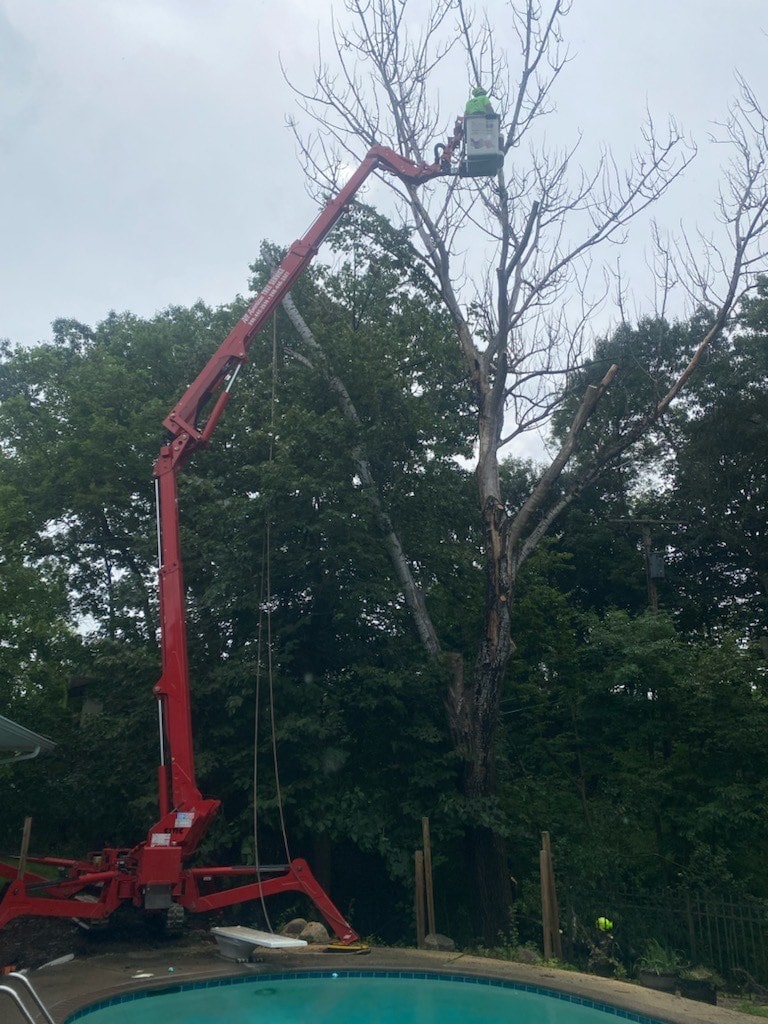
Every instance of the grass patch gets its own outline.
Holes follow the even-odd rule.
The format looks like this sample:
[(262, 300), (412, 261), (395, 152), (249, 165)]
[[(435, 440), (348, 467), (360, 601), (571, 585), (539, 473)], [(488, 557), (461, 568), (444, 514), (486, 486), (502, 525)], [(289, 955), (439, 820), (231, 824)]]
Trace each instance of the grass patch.
[(768, 1006), (752, 1002), (748, 1000), (740, 1001), (735, 1008), (738, 1012), (762, 1018), (768, 1018)]

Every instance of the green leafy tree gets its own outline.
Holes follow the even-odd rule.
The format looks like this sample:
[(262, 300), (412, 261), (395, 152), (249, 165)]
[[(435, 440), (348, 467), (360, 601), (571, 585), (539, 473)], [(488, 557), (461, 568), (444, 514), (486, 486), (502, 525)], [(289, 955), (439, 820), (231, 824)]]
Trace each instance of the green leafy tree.
[[(439, 782), (456, 772), (452, 758), (446, 758), (442, 703), (433, 689), (421, 692), (435, 670), (425, 664), (391, 564), (381, 543), (383, 509), (396, 520), (405, 544), (418, 537), (421, 555), (412, 568), (420, 586), (434, 593), (440, 621), (457, 632), (466, 628), (464, 612), (457, 609), (466, 580), (477, 580), (477, 571), (455, 537), (472, 530), (471, 486), (453, 456), (466, 450), (465, 386), (458, 370), (455, 385), (447, 386), (436, 353), (444, 343), (445, 325), (430, 296), (417, 294), (409, 261), (398, 254), (399, 238), (363, 208), (355, 213), (372, 224), (373, 237), (363, 250), (358, 234), (340, 236), (339, 248), (346, 253), (350, 236), (355, 245), (336, 273), (318, 269), (305, 276), (297, 291), (313, 331), (313, 349), (307, 350), (288, 322), (279, 316), (274, 333), (275, 346), (259, 346), (235, 399), (240, 408), (223, 422), (212, 451), (197, 460), (194, 473), (183, 479), (182, 509), (196, 503), (185, 525), (187, 579), (192, 593), (193, 649), (197, 664), (218, 664), (214, 672), (203, 672), (197, 690), (205, 707), (205, 749), (228, 752), (210, 767), (213, 789), (233, 812), (228, 841), (250, 844), (249, 803), (253, 690), (258, 669), (257, 628), (269, 610), (281, 750), (287, 766), (282, 791), (293, 834), (306, 843), (320, 834), (336, 844), (353, 839), (360, 850), (376, 854), (388, 875), (403, 880), (421, 815), (440, 805)], [(259, 794), (261, 810), (278, 843), (279, 829), (270, 777)], [(391, 786), (394, 763), (413, 793), (412, 807), (403, 815), (402, 786)], [(255, 272), (268, 275), (275, 254), (267, 249)], [(338, 386), (343, 368), (344, 404), (339, 403)], [(429, 521), (433, 536), (424, 544), (424, 523)], [(368, 466), (369, 479), (360, 478), (361, 462)]]
[[(417, 588), (434, 594), (437, 622), (457, 638), (467, 631), (466, 595), (481, 586), (470, 544), (474, 530), (471, 481), (454, 456), (470, 454), (466, 386), (457, 355), (451, 380), (445, 375), (445, 315), (410, 260), (404, 236), (362, 207), (338, 240), (339, 268), (307, 273), (298, 290), (323, 356), (301, 347), (301, 338), (283, 314), (255, 351), (211, 446), (180, 479), (180, 509), (188, 603), (193, 713), (201, 789), (224, 800), (224, 810), (202, 854), (237, 861), (252, 853), (253, 755), (257, 676), (266, 690), (268, 652), (273, 672), (271, 701), (277, 714), (284, 812), (302, 853), (319, 840), (344, 853), (343, 878), (364, 856), (375, 860), (381, 875), (403, 886), (423, 813), (431, 813), (436, 835), (454, 841), (458, 811), (442, 797), (457, 768), (446, 738), (441, 691), (415, 635), (395, 571), (379, 539), (396, 519), (404, 545), (419, 540), (419, 558), (410, 566)], [(57, 321), (52, 344), (5, 352), (0, 428), (7, 445), (6, 477), (25, 513), (17, 528), (36, 569), (57, 580), (62, 619), (76, 642), (78, 661), (60, 667), (60, 699), (70, 687), (70, 712), (58, 725), (57, 773), (39, 840), (54, 836), (65, 849), (133, 843), (156, 815), (153, 766), (156, 760), (151, 689), (157, 675), (154, 518), (149, 477), (161, 420), (243, 307), (240, 299), (229, 309), (171, 309), (149, 320), (115, 314), (92, 329), (71, 321)], [(280, 861), (280, 825), (273, 778), (261, 775), (258, 794), (264, 849)], [(342, 375), (351, 417), (332, 383)], [(269, 274), (270, 250), (255, 273)], [(34, 785), (44, 767), (35, 765), (29, 778)], [(269, 738), (261, 735), (258, 743), (269, 756)]]
[(761, 641), (767, 650), (768, 618), (768, 550), (764, 526), (768, 509), (768, 476), (762, 452), (768, 419), (768, 287), (764, 280), (757, 295), (744, 301), (731, 345), (724, 341), (712, 349), (705, 374), (695, 382), (675, 443), (671, 491), (666, 500), (667, 514), (682, 525), (673, 538), (673, 581), (681, 599), (683, 620), (690, 627), (713, 633), (723, 630), (737, 630), (754, 641)]

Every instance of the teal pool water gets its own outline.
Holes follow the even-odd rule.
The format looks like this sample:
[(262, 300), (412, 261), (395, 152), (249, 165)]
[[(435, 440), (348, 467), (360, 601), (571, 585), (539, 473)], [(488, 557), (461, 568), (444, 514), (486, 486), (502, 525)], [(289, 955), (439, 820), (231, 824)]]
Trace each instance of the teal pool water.
[(610, 1024), (620, 1019), (645, 1024), (659, 1024), (647, 1017), (563, 993), (553, 993), (530, 986), (486, 979), (410, 972), (375, 972), (331, 971), (217, 980), (157, 990), (143, 990), (87, 1007), (68, 1017), (67, 1024), (184, 1024), (345, 1024), (542, 1024)]

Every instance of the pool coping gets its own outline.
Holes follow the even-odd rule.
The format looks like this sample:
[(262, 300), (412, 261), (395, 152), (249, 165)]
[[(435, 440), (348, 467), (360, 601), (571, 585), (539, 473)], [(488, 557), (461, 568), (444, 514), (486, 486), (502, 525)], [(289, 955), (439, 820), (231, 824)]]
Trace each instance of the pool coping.
[(601, 1008), (607, 1006), (618, 1012), (616, 1020), (657, 1021), (667, 1024), (747, 1024), (756, 1018), (722, 1006), (714, 1006), (655, 991), (629, 983), (563, 970), (452, 953), (374, 946), (368, 955), (323, 952), (323, 947), (308, 946), (305, 950), (259, 950), (258, 962), (240, 964), (221, 959), (212, 939), (193, 948), (140, 950), (101, 954), (30, 972), (30, 979), (56, 1021), (63, 1022), (90, 1005), (148, 989), (153, 990), (207, 982), (230, 983), (284, 975), (331, 973), (367, 973), (432, 974), (447, 978), (489, 979)]

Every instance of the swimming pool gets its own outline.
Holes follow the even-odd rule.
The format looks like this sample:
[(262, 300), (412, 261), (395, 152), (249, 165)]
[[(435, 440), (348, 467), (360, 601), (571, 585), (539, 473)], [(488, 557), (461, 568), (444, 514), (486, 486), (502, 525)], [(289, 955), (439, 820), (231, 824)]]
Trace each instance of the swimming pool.
[(335, 1024), (342, 1019), (346, 1024), (499, 1024), (610, 1024), (618, 1019), (644, 1024), (660, 1024), (649, 1017), (566, 993), (554, 992), (530, 985), (486, 978), (403, 971), (338, 971), (313, 971), (216, 979), (150, 990), (139, 990), (88, 1006), (69, 1016), (64, 1024), (150, 1024), (241, 1024), (256, 1021), (260, 1024)]

